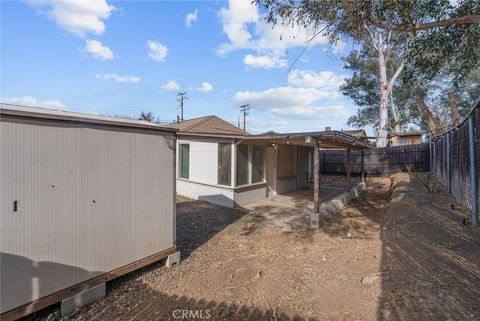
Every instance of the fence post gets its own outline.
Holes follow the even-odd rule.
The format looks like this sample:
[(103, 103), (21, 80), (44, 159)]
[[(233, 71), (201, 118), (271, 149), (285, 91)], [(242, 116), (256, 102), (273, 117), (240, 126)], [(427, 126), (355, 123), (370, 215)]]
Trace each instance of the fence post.
[(446, 166), (447, 190), (450, 195), (451, 193), (451, 165), (452, 147), (451, 134), (449, 131), (446, 136), (446, 150), (447, 148), (446, 155)]
[(351, 148), (349, 148), (347, 149), (346, 160), (346, 174), (348, 187), (350, 190), (351, 186)]
[(429, 160), (428, 158), (430, 169), (430, 174), (433, 174), (433, 147), (432, 136), (430, 136), (430, 139), (428, 141), (428, 146)]
[(468, 133), (469, 151), (470, 173), (471, 184), (472, 218), (472, 225), (475, 226), (478, 224), (478, 199), (477, 170), (476, 165), (475, 134), (475, 128), (474, 119), (472, 113), (468, 117)]
[(313, 151), (314, 164), (314, 213), (319, 213), (320, 195), (320, 162), (319, 139), (315, 137), (314, 142), (314, 153)]
[(436, 168), (436, 145), (435, 141), (432, 141), (432, 163), (431, 167), (434, 179), (435, 178), (437, 177)]
[(364, 183), (365, 183), (365, 178), (364, 161), (364, 149), (362, 149), (361, 152), (361, 182)]

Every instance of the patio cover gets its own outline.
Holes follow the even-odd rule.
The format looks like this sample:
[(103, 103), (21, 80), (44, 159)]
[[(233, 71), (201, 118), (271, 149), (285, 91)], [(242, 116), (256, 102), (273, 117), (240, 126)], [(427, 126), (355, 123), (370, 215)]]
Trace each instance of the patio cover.
[(347, 149), (347, 180), (350, 181), (351, 163), (351, 149), (357, 149), (362, 150), (361, 164), (362, 166), (362, 182), (364, 182), (364, 156), (363, 149), (375, 147), (371, 144), (360, 140), (343, 132), (337, 131), (318, 131), (316, 132), (279, 133), (270, 133), (258, 135), (253, 135), (245, 136), (242, 142), (259, 143), (284, 144), (308, 146), (313, 147), (314, 163), (314, 213), (319, 213), (320, 203), (320, 148), (329, 149)]
[(345, 148), (358, 149), (374, 148), (376, 146), (360, 140), (341, 131), (317, 131), (315, 132), (306, 132), (284, 133), (272, 133), (244, 136), (244, 142), (249, 142), (253, 143), (258, 142), (286, 144), (308, 146), (314, 146), (317, 142), (319, 148), (332, 149), (341, 149)]

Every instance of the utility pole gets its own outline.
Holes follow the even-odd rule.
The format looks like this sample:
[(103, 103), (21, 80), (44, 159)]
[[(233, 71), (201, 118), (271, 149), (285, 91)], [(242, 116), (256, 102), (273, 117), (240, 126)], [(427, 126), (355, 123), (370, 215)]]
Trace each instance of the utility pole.
[(184, 120), (184, 100), (189, 98), (186, 97), (187, 92), (178, 92), (177, 95), (177, 101), (179, 102), (180, 114), (180, 121), (183, 122)]
[(240, 106), (240, 111), (243, 112), (243, 130), (246, 131), (246, 117), (248, 114), (249, 108), (250, 110), (249, 104), (245, 104)]

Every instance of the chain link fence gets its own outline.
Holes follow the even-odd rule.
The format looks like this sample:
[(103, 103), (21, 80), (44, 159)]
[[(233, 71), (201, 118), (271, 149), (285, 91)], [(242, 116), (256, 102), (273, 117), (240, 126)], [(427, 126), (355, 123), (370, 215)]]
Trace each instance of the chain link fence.
[(472, 225), (478, 225), (478, 206), (479, 200), (478, 189), (479, 179), (477, 174), (477, 170), (480, 166), (480, 99), (465, 120), (453, 129), (441, 135), (433, 137), (430, 141), (430, 154), (431, 172), (436, 179), (443, 184), (448, 192), (456, 199), (472, 211)]

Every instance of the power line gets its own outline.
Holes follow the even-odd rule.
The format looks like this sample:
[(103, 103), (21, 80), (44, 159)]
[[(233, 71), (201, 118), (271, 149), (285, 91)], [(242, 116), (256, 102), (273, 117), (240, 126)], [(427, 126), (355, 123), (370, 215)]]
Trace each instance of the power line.
[(178, 92), (177, 95), (177, 101), (179, 102), (180, 112), (180, 121), (183, 122), (184, 120), (184, 100), (189, 98), (187, 97), (186, 96), (187, 92)]
[(250, 108), (249, 104), (245, 104), (240, 106), (240, 111), (243, 112), (243, 130), (246, 131), (246, 117), (248, 114), (248, 110), (249, 112)]

